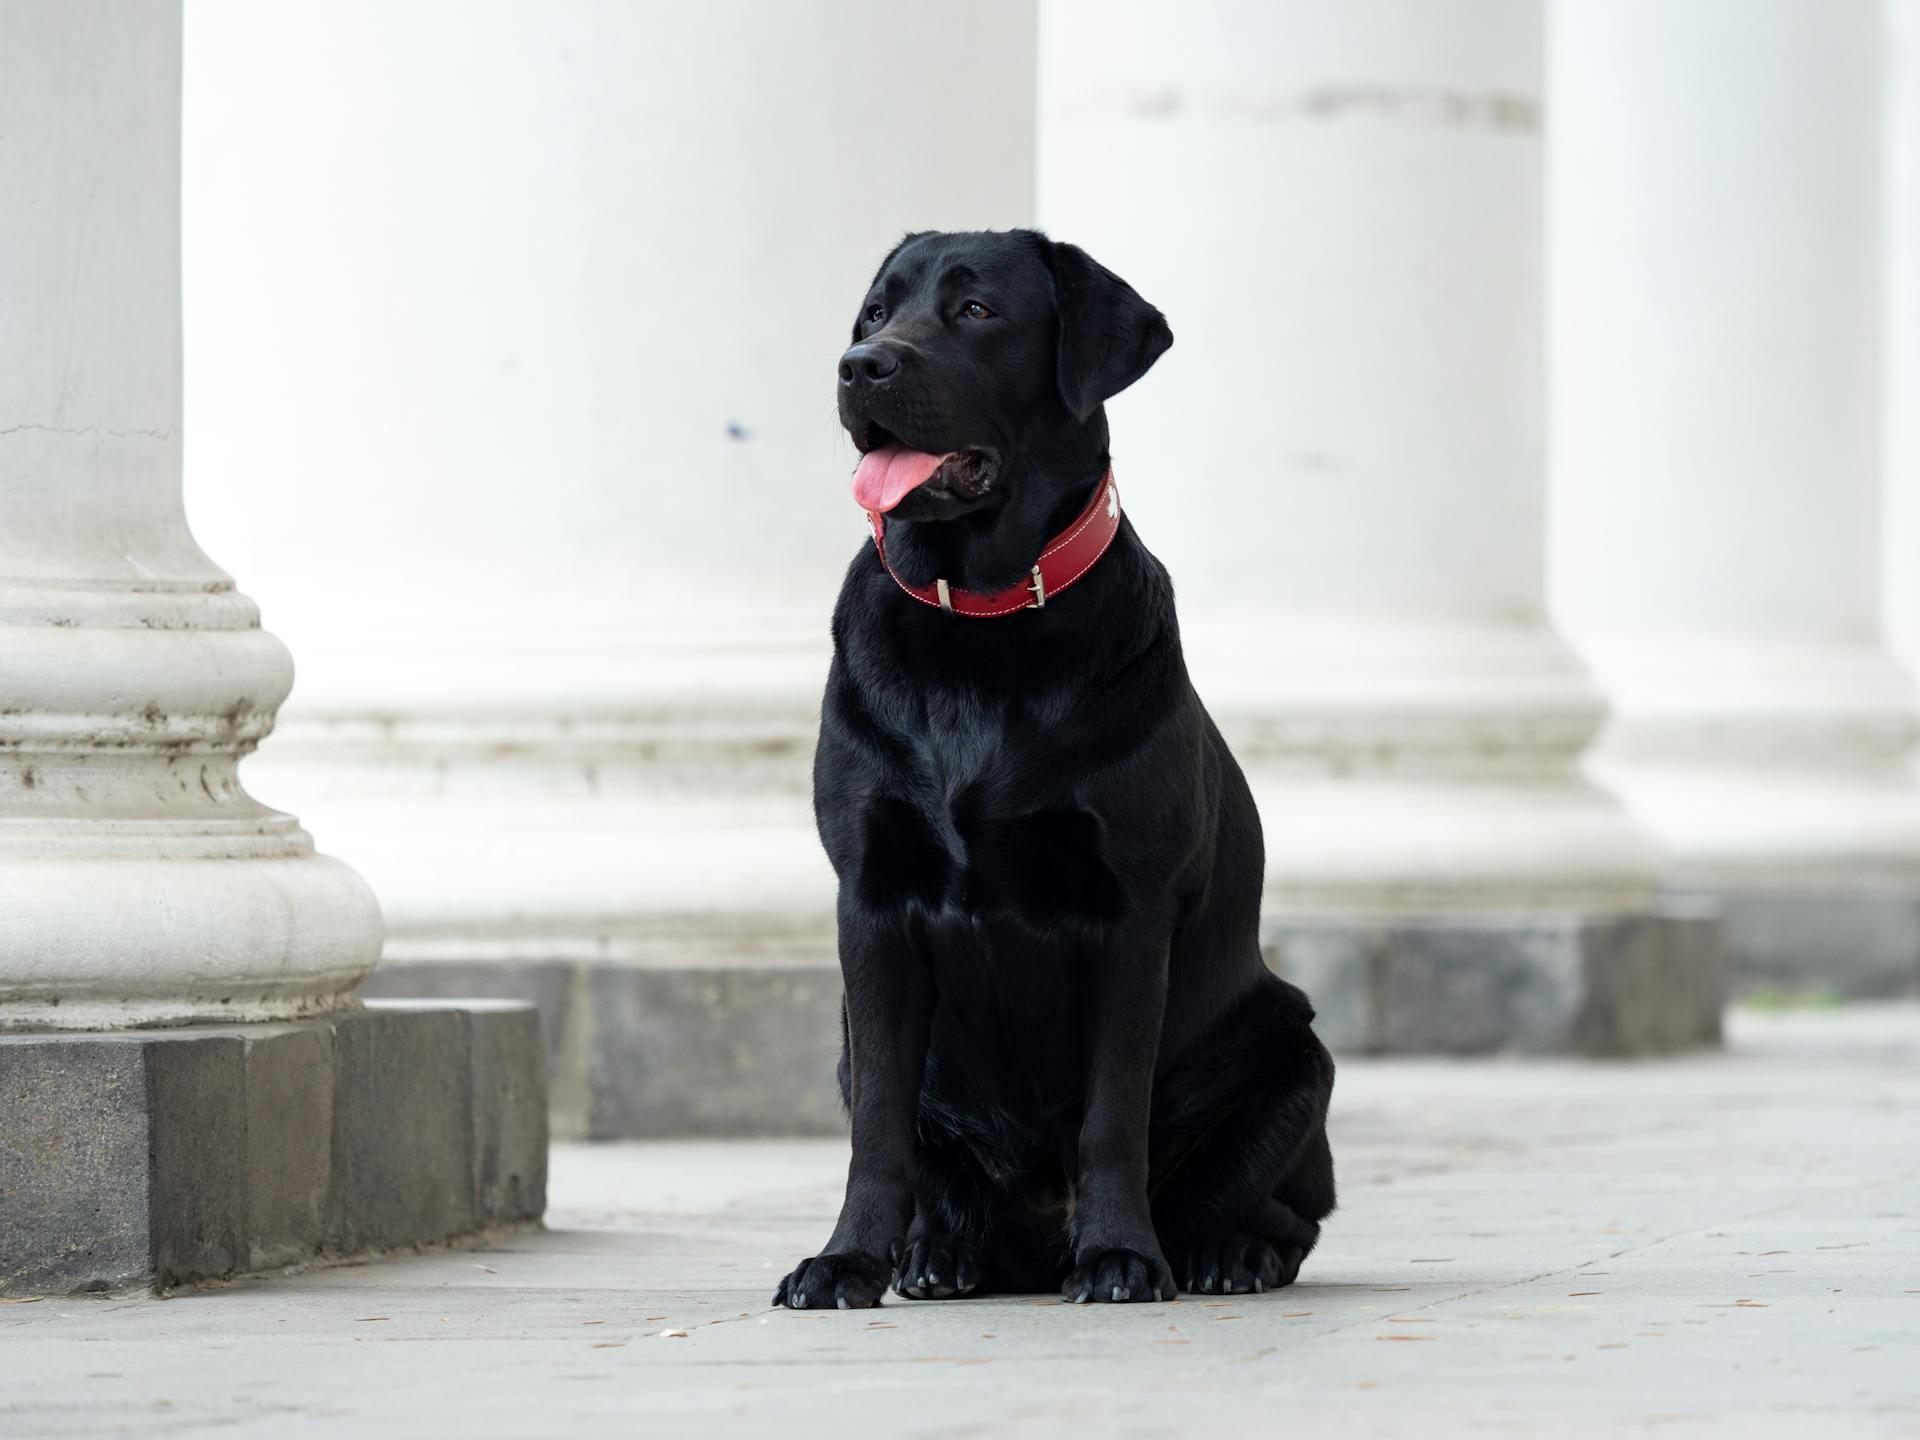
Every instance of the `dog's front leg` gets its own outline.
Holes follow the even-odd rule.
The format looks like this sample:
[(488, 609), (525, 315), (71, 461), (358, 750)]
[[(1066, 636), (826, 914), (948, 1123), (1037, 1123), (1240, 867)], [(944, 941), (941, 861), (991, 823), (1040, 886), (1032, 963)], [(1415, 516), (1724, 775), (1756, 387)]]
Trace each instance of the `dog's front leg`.
[(1156, 932), (1113, 941), (1083, 962), (1078, 993), (1086, 1102), (1079, 1138), (1072, 1239), (1074, 1267), (1062, 1288), (1063, 1297), (1076, 1303), (1172, 1300), (1177, 1292), (1153, 1226), (1148, 1195), (1148, 1145), (1152, 1088), (1166, 995), (1168, 960), (1167, 940)]
[(908, 1227), (913, 1207), (912, 1167), (914, 1124), (925, 1063), (933, 995), (929, 969), (907, 940), (904, 917), (878, 916), (843, 899), (839, 924), (840, 952), (846, 995), (847, 1044), (851, 1071), (850, 1097), (852, 1156), (843, 1206), (834, 1232), (822, 1253), (802, 1262), (780, 1284), (773, 1303), (794, 1308), (859, 1308), (877, 1305), (892, 1276), (892, 1253)]

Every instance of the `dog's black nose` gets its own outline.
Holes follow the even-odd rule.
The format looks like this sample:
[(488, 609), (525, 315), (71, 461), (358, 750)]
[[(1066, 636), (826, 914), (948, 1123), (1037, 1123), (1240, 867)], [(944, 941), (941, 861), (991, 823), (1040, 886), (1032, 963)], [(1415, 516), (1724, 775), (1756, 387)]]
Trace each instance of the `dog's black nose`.
[(898, 357), (891, 348), (874, 342), (862, 342), (852, 346), (843, 355), (838, 371), (841, 384), (847, 386), (863, 383), (879, 383), (891, 377), (899, 367)]

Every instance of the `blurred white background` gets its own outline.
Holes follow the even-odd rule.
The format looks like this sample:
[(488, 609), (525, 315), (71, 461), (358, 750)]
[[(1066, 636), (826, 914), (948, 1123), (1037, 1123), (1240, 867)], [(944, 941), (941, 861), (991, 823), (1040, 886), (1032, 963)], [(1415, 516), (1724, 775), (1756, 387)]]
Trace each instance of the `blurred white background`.
[(295, 651), (302, 678), (249, 783), (362, 869), (386, 905), (393, 984), (429, 984), (416, 966), (794, 967), (831, 992), (830, 882), (811, 838), (805, 772), (837, 578), (864, 541), (829, 378), (868, 275), (904, 230), (1041, 225), (1088, 248), (1168, 312), (1178, 342), (1154, 373), (1112, 405), (1116, 470), (1134, 523), (1175, 575), (1195, 676), (1255, 779), (1269, 836), (1268, 924), (1358, 927), (1434, 918), (1512, 929), (1656, 913), (1676, 899), (1718, 906), (1743, 984), (1885, 992), (1920, 974), (1920, 708), (1909, 671), (1920, 636), (1919, 89), (1913, 0), (1538, 0), (883, 3), (188, 3), (185, 96), (186, 474), (193, 529)]

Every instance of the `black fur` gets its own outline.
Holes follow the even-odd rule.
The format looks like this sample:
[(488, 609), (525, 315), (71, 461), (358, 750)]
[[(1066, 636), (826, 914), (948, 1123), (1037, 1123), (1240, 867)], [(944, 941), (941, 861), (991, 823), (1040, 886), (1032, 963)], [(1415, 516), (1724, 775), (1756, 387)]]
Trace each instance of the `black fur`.
[[(819, 832), (840, 879), (839, 938), (846, 993), (841, 1085), (852, 1119), (853, 1157), (841, 1219), (826, 1248), (782, 1281), (774, 1302), (798, 1308), (875, 1305), (888, 1282), (906, 1296), (1057, 1290), (1073, 1301), (1172, 1298), (1176, 1283), (1215, 1294), (1290, 1283), (1335, 1202), (1325, 1117), (1334, 1074), (1304, 995), (1266, 970), (1257, 941), (1264, 858), (1258, 818), (1243, 776), (1187, 680), (1167, 574), (1124, 519), (1110, 551), (1074, 588), (1039, 609), (995, 620), (948, 616), (901, 593), (868, 544), (853, 560), (837, 605), (814, 783)], [(1031, 232), (910, 235), (881, 265), (841, 367), (840, 416), (862, 450), (893, 441), (935, 453), (975, 451), (980, 492), (935, 480), (887, 516), (887, 552), (908, 579), (990, 590), (1018, 581), (1048, 539), (1085, 505), (1109, 462), (1104, 400), (1142, 376), (1173, 339), (1161, 314), (1081, 251)], [(1129, 488), (1175, 477), (1122, 476)]]

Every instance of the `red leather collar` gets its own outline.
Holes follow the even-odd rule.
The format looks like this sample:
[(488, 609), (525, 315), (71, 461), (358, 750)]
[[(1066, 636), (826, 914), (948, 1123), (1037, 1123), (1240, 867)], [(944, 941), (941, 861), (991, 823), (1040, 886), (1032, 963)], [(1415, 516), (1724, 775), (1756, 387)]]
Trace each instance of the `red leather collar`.
[(1117, 533), (1121, 517), (1118, 492), (1109, 467), (1087, 505), (1075, 520), (1043, 549), (1027, 580), (997, 592), (973, 592), (949, 586), (943, 578), (928, 586), (914, 586), (901, 577), (887, 560), (884, 543), (884, 520), (880, 513), (868, 511), (876, 547), (883, 564), (901, 589), (924, 604), (961, 616), (993, 618), (1042, 607), (1078, 580), (1100, 559)]

